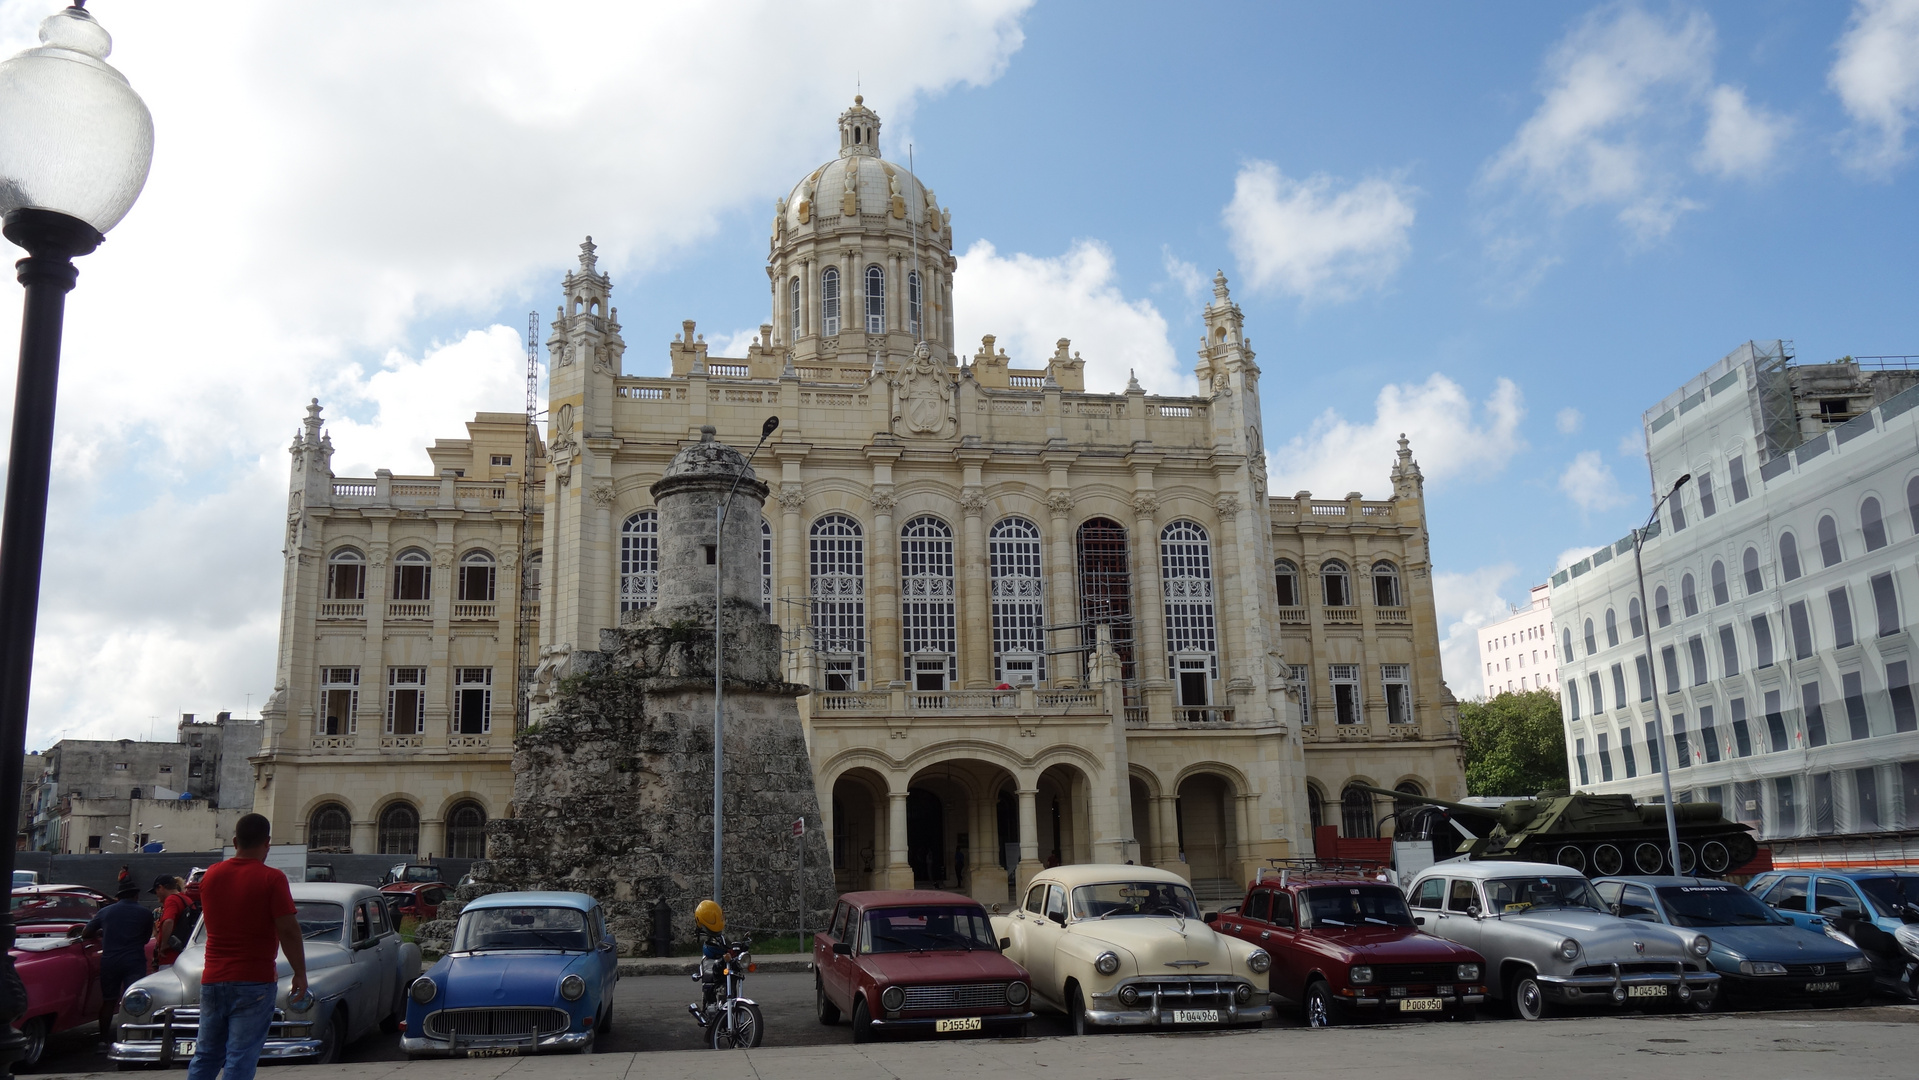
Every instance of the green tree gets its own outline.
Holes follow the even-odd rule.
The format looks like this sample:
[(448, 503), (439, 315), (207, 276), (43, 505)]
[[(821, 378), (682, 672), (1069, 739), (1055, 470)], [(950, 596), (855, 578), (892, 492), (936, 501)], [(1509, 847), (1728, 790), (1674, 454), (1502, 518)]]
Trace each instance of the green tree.
[(1560, 703), (1556, 692), (1545, 689), (1501, 694), (1482, 702), (1464, 702), (1459, 705), (1460, 732), (1465, 746), (1466, 777), (1469, 794), (1476, 796), (1533, 796), (1542, 790), (1566, 787), (1568, 762)]

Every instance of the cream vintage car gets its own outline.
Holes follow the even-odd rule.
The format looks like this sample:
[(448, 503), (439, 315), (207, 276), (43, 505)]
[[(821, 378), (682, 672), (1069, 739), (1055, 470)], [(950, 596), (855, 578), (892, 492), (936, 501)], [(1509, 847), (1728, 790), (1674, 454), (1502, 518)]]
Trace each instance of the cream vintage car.
[(1276, 1015), (1268, 997), (1268, 976), (1273, 960), (1264, 949), (1215, 932), (1202, 920), (1190, 886), (1175, 873), (1142, 866), (1090, 864), (1048, 868), (1033, 879), (1021, 904), (1012, 913), (991, 918), (1004, 954), (1028, 969), (1035, 1003), (1066, 1013), (1077, 1035), (1103, 1027), (1184, 1027), (1255, 1026)]

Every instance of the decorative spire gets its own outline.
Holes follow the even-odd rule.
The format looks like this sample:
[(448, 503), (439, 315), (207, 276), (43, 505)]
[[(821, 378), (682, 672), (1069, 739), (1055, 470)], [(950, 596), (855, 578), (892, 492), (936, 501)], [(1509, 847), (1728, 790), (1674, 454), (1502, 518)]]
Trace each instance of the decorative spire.
[(306, 411), (307, 415), (303, 425), (304, 431), (303, 440), (306, 444), (315, 446), (319, 445), (322, 422), (321, 418), (322, 408), (318, 403), (317, 397), (312, 399)]
[(596, 246), (589, 234), (580, 246), (580, 267), (582, 272), (590, 274), (595, 272), (597, 264)]
[(1126, 392), (1131, 393), (1138, 392), (1143, 393), (1143, 388), (1136, 378), (1136, 373), (1133, 369), (1129, 369), (1129, 378)]
[(865, 156), (879, 158), (878, 139), (881, 125), (878, 115), (863, 105), (863, 95), (856, 95), (853, 106), (841, 114), (838, 121), (841, 138), (840, 157)]
[(1228, 280), (1222, 270), (1218, 270), (1213, 280), (1213, 290), (1216, 301), (1223, 305), (1230, 302), (1229, 290), (1227, 286)]

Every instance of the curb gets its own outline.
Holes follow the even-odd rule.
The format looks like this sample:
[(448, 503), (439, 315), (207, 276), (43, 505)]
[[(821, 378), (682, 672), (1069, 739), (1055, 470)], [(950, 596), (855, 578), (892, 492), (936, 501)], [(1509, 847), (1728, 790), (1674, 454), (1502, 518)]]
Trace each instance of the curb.
[[(693, 957), (670, 957), (666, 958), (622, 958), (618, 964), (618, 974), (622, 977), (668, 975), (690, 976), (697, 971), (700, 959)], [(756, 973), (804, 973), (812, 970), (810, 954), (783, 954), (755, 958)]]

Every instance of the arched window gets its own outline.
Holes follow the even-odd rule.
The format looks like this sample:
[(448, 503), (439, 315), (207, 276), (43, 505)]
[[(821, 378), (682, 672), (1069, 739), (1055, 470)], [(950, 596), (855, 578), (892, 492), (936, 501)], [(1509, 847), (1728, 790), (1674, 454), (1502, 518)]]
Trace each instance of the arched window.
[(1919, 476), (1914, 476), (1908, 483), (1906, 489), (1906, 496), (1908, 504), (1909, 515), (1914, 532), (1919, 534)]
[(404, 802), (394, 802), (382, 811), (377, 822), (377, 853), (384, 855), (411, 855), (419, 853), (419, 814), (413, 806)]
[[(1182, 520), (1164, 526), (1160, 539), (1163, 602), (1167, 646), (1168, 678), (1178, 680), (1181, 704), (1204, 705), (1209, 703), (1205, 680), (1217, 678), (1217, 640), (1209, 539), (1205, 529), (1195, 522)], [(1203, 669), (1204, 679), (1188, 685), (1193, 672)], [(1203, 665), (1196, 654), (1204, 654)]]
[(462, 557), (458, 580), (458, 600), (464, 602), (485, 603), (495, 600), (496, 569), (492, 556), (486, 552), (475, 550)]
[(1662, 585), (1655, 588), (1654, 598), (1655, 620), (1657, 625), (1662, 628), (1669, 626), (1671, 622), (1671, 613), (1669, 595), (1667, 588)]
[(525, 605), (537, 605), (540, 601), (540, 586), (543, 567), (543, 552), (535, 551), (522, 559), (521, 570), (521, 603)]
[(1780, 562), (1783, 579), (1788, 582), (1796, 580), (1801, 574), (1801, 570), (1795, 537), (1791, 532), (1781, 533), (1779, 541)]
[(1277, 559), (1274, 568), (1278, 605), (1283, 608), (1303, 606), (1303, 593), (1299, 586), (1298, 571), (1294, 563), (1286, 559)]
[(843, 514), (829, 514), (812, 523), (809, 538), (809, 586), (814, 647), (823, 657), (826, 690), (850, 691), (866, 679), (863, 533), (857, 521)]
[(900, 531), (900, 595), (903, 650), (916, 690), (943, 691), (957, 678), (953, 532), (946, 523), (932, 516), (919, 516), (907, 522)]
[(839, 335), (841, 318), (840, 299), (840, 275), (837, 268), (829, 266), (821, 271), (820, 281), (821, 326), (823, 335), (829, 337)]
[(1699, 610), (1696, 589), (1695, 579), (1691, 573), (1684, 573), (1681, 579), (1681, 592), (1682, 606), (1685, 616), (1689, 617), (1697, 614)]
[(923, 305), (920, 274), (916, 271), (910, 271), (907, 277), (908, 287), (908, 333), (918, 338), (921, 334), (922, 311)]
[(1822, 562), (1824, 566), (1830, 567), (1839, 563), (1842, 557), (1835, 519), (1829, 515), (1820, 517), (1817, 527)]
[(763, 517), (761, 531), (762, 607), (765, 614), (770, 618), (773, 611), (773, 538), (769, 523)]
[(1618, 630), (1616, 616), (1613, 609), (1607, 608), (1604, 617), (1604, 626), (1608, 649), (1617, 646), (1619, 642)]
[(1586, 618), (1583, 625), (1584, 639), (1588, 657), (1595, 654), (1597, 650), (1594, 621), (1590, 618)]
[(328, 571), (327, 600), (355, 601), (364, 599), (366, 564), (360, 552), (351, 548), (340, 548), (329, 557)]
[(1324, 825), (1324, 806), (1325, 798), (1317, 785), (1308, 783), (1306, 795), (1308, 807), (1309, 822), (1312, 828), (1316, 829)]
[(789, 343), (797, 340), (802, 335), (801, 325), (802, 311), (800, 279), (796, 276), (790, 279), (788, 289)]
[(1575, 654), (1573, 650), (1573, 640), (1571, 628), (1569, 627), (1563, 629), (1562, 633), (1563, 637), (1563, 660), (1569, 662), (1574, 658)]
[(447, 856), (453, 858), (479, 859), (485, 857), (485, 826), (487, 818), (484, 808), (477, 801), (465, 800), (454, 805), (446, 816), (446, 828)]
[(395, 560), (393, 599), (405, 601), (423, 601), (431, 598), (431, 564), (428, 555), (420, 549), (410, 548), (401, 552)]
[(1579, 686), (1576, 676), (1564, 684), (1567, 692), (1569, 710), (1568, 719), (1577, 720), (1581, 717)]
[(1877, 550), (1887, 545), (1888, 539), (1878, 498), (1868, 496), (1862, 503), (1860, 509), (1861, 524), (1867, 551)]
[(1374, 563), (1372, 567), (1372, 575), (1375, 606), (1380, 607), (1402, 607), (1404, 603), (1401, 593), (1400, 579), (1397, 567), (1390, 561), (1381, 560)]
[(1756, 547), (1748, 546), (1742, 556), (1742, 567), (1745, 589), (1748, 596), (1755, 595), (1762, 591), (1764, 587), (1759, 565), (1759, 557)]
[(338, 802), (328, 802), (316, 807), (309, 818), (307, 840), (309, 850), (327, 853), (351, 853), (351, 816), (346, 807)]
[(1346, 838), (1377, 838), (1376, 824), (1372, 794), (1357, 787), (1349, 785), (1342, 794), (1342, 820), (1341, 835)]
[(865, 331), (870, 334), (879, 334), (885, 332), (885, 313), (884, 309), (885, 277), (884, 270), (875, 264), (867, 268), (864, 275), (865, 285), (864, 303), (865, 315)]
[(1018, 686), (1028, 678), (1042, 682), (1045, 678), (1043, 591), (1040, 530), (1034, 523), (1020, 518), (1005, 518), (995, 523), (989, 534), (989, 551), (992, 629), (994, 650), (995, 680)]
[(1638, 597), (1631, 597), (1629, 601), (1629, 629), (1632, 637), (1636, 638), (1644, 634), (1644, 621)]
[(1713, 601), (1715, 605), (1723, 605), (1729, 602), (1730, 596), (1725, 565), (1722, 560), (1714, 560), (1711, 567), (1710, 576), (1713, 595)]
[(619, 607), (620, 612), (647, 610), (659, 601), (659, 544), (657, 511), (648, 509), (634, 513), (625, 520), (621, 532), (620, 594)]
[(1119, 653), (1125, 690), (1129, 701), (1134, 698), (1136, 673), (1133, 652), (1130, 569), (1127, 533), (1123, 526), (1108, 518), (1092, 518), (1081, 524), (1077, 532), (1077, 548), (1080, 584), (1081, 621), (1084, 627), (1081, 647), (1090, 651), (1095, 645), (1096, 627), (1102, 623), (1110, 626), (1115, 649)]
[(1323, 596), (1323, 601), (1326, 607), (1352, 607), (1352, 595), (1350, 585), (1350, 577), (1346, 565), (1338, 560), (1329, 560), (1322, 565), (1321, 569)]

